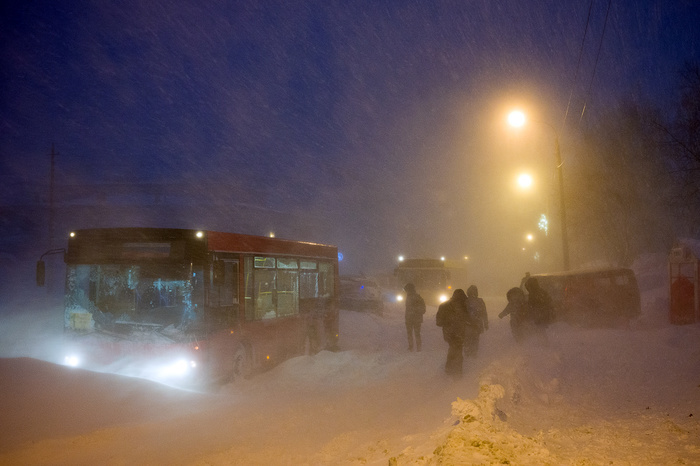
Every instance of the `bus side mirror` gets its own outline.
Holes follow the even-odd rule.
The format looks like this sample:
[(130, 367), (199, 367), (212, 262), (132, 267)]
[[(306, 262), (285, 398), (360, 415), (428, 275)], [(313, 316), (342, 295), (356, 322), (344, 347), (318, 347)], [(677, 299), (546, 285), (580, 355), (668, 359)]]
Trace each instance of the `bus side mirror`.
[(36, 280), (37, 286), (44, 286), (45, 282), (45, 262), (41, 260), (37, 262), (36, 271)]

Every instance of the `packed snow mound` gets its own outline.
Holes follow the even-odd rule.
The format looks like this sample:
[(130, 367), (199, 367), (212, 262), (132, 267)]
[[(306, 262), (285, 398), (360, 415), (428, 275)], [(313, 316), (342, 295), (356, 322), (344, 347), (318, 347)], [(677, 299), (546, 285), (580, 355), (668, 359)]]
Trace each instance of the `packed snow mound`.
[(454, 426), (445, 439), (435, 450), (431, 460), (440, 464), (539, 464), (557, 464), (556, 458), (546, 446), (541, 435), (527, 436), (518, 432), (511, 423), (522, 411), (521, 406), (545, 410), (547, 405), (561, 401), (559, 372), (561, 360), (556, 353), (533, 345), (525, 347), (520, 354), (512, 354), (489, 364), (479, 377), (480, 387), (478, 397), (470, 400), (457, 399), (452, 405), (452, 414), (455, 419)]
[[(488, 364), (479, 376), (480, 388), (478, 398), (465, 400), (458, 398), (452, 405), (453, 424), (431, 456), (424, 458), (427, 464), (607, 464), (612, 458), (631, 464), (696, 464), (700, 459), (700, 423), (697, 419), (700, 402), (700, 328), (696, 326), (667, 326), (656, 330), (624, 329), (579, 330), (561, 324), (550, 327), (549, 344), (541, 346), (529, 344), (514, 349)], [(406, 459), (399, 457), (398, 464), (404, 464)]]
[(496, 407), (497, 401), (503, 398), (505, 391), (501, 385), (481, 385), (478, 398), (474, 400), (458, 400), (453, 403), (453, 415), (460, 417), (455, 428), (449, 433), (446, 440), (435, 449), (434, 453), (437, 464), (510, 464), (555, 464), (555, 459), (546, 447), (541, 438), (526, 437), (511, 428), (505, 420), (506, 416)]

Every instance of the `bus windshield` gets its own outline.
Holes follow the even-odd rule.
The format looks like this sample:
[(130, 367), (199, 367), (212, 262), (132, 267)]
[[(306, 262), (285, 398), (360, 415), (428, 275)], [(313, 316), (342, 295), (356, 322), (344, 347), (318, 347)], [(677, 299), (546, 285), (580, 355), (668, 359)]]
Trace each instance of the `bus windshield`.
[(412, 283), (420, 290), (437, 290), (444, 289), (447, 285), (447, 271), (440, 269), (400, 269), (397, 274), (399, 284)]
[(69, 265), (67, 272), (66, 295), (66, 326), (79, 330), (86, 323), (81, 323), (81, 315), (90, 315), (103, 328), (111, 330), (123, 330), (132, 327), (143, 327), (164, 328), (170, 326), (177, 328), (192, 322), (196, 316), (195, 311), (198, 298), (201, 294), (201, 280), (195, 280), (198, 274), (190, 272), (189, 266), (180, 265), (144, 263), (140, 264), (109, 264)]

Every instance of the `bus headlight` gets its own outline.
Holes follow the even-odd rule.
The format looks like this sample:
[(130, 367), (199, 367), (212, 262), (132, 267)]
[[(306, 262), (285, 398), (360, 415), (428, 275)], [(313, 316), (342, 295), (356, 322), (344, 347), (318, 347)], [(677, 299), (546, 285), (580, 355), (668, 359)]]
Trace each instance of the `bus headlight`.
[(179, 377), (187, 375), (189, 372), (197, 367), (196, 361), (192, 360), (183, 359), (179, 359), (171, 364), (163, 365), (158, 371), (158, 375), (161, 377), (169, 377), (174, 376)]
[(64, 364), (71, 367), (78, 367), (80, 364), (80, 358), (76, 355), (66, 355), (64, 359)]
[(441, 294), (438, 299), (440, 303), (444, 303), (445, 302), (449, 299), (447, 295), (445, 294)]

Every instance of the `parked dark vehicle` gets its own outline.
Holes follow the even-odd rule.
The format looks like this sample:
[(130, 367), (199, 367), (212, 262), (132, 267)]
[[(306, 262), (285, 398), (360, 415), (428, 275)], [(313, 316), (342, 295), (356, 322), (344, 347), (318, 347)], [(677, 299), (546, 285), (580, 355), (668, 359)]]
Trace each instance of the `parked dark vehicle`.
[(360, 311), (368, 311), (381, 314), (383, 310), (383, 302), (382, 291), (378, 284), (373, 280), (362, 276), (340, 276), (339, 280), (340, 286), (338, 300), (340, 309)]
[(551, 296), (554, 307), (554, 321), (562, 321), (574, 325), (588, 327), (599, 327), (612, 326), (625, 323), (641, 314), (640, 296), (637, 281), (633, 271), (626, 268), (611, 268), (570, 272), (532, 275)]

